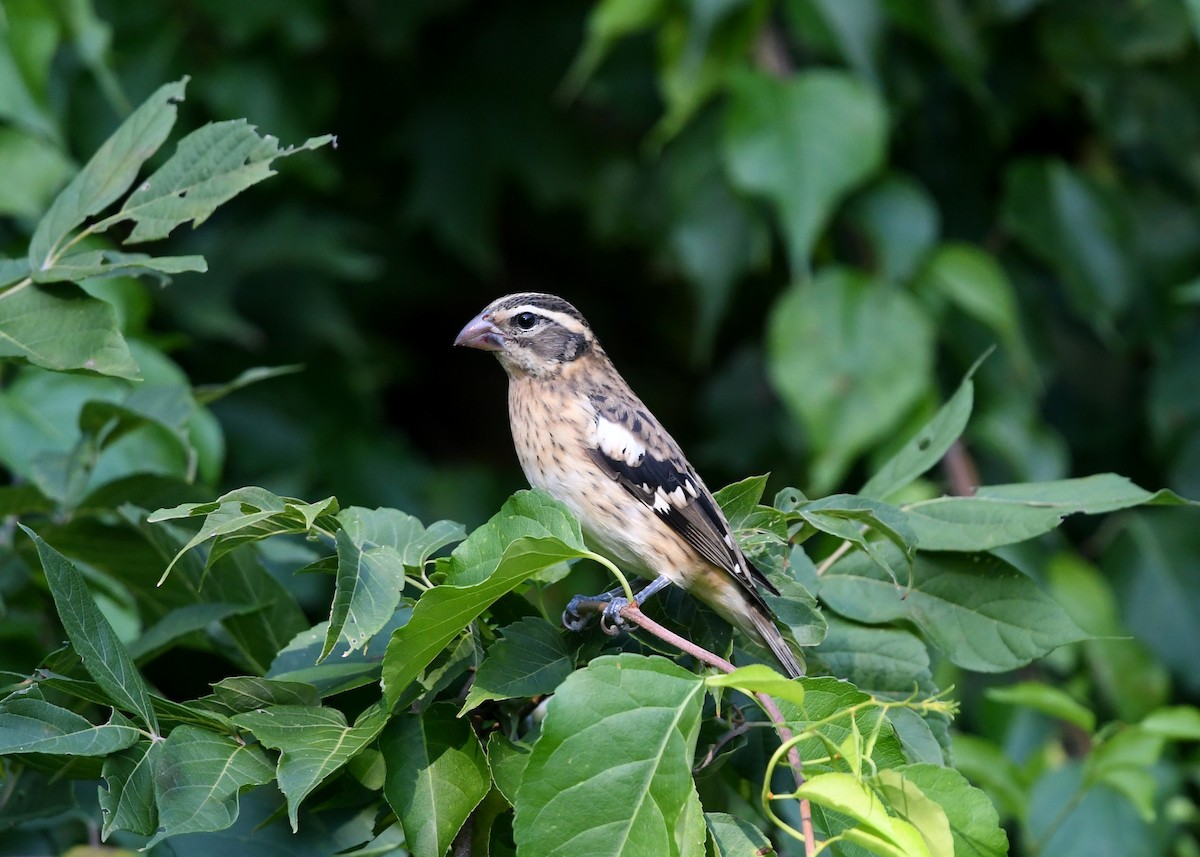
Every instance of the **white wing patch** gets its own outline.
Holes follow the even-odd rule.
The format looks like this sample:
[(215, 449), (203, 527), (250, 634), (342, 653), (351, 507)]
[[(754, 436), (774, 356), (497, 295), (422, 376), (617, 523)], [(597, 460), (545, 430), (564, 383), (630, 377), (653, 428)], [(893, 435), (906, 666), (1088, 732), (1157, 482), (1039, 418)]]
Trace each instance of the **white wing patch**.
[(622, 461), (629, 467), (637, 466), (645, 456), (646, 448), (627, 428), (602, 416), (598, 420), (596, 430), (596, 444), (601, 453), (611, 459)]

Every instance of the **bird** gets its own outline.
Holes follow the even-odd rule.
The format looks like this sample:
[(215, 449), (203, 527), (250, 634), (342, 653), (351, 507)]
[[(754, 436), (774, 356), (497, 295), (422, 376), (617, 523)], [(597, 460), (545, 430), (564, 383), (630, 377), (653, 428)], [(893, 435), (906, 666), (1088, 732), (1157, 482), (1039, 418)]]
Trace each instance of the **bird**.
[[(745, 557), (723, 512), (678, 445), (620, 375), (580, 311), (563, 298), (547, 293), (525, 292), (498, 297), (463, 327), (453, 345), (493, 352), (507, 374), (510, 427), (519, 462), (530, 484), (565, 504), (577, 518), (588, 541), (614, 562), (650, 582), (634, 596), (638, 605), (671, 583), (699, 598), (754, 641), (768, 648), (791, 678), (803, 675), (801, 663), (774, 623), (772, 613), (757, 585), (778, 596), (778, 588)], [(585, 602), (607, 602), (601, 621), (621, 625), (620, 611), (627, 603), (618, 590), (596, 596), (575, 596), (564, 611), (564, 625), (575, 631), (584, 625), (578, 608)]]

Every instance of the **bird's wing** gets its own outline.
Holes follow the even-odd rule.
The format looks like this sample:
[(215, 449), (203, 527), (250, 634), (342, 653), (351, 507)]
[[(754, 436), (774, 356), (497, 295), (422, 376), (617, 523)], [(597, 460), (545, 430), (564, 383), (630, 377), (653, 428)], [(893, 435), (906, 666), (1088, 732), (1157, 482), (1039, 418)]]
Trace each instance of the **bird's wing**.
[(639, 402), (628, 403), (614, 396), (597, 396), (592, 398), (597, 417), (596, 444), (590, 452), (594, 461), (629, 493), (650, 508), (709, 562), (728, 571), (762, 608), (767, 608), (755, 586), (755, 579), (777, 596), (779, 591), (743, 554), (726, 519), (713, 498), (675, 443)]

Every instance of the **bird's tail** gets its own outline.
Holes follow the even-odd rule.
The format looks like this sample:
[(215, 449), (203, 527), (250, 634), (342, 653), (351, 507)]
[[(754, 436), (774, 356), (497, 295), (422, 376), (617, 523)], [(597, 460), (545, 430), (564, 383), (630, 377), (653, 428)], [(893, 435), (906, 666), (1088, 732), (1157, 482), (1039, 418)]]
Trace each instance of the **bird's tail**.
[(789, 677), (796, 678), (804, 675), (804, 669), (796, 654), (775, 625), (771, 617), (756, 609), (748, 610), (748, 616), (756, 633), (752, 635), (770, 650)]

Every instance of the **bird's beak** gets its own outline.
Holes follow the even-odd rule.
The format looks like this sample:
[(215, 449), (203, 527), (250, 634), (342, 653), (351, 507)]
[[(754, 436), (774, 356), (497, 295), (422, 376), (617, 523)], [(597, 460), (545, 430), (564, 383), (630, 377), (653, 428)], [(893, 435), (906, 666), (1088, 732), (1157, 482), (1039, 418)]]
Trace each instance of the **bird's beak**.
[(499, 329), (482, 313), (470, 321), (459, 333), (454, 342), (454, 346), (461, 346), (488, 351), (500, 351), (503, 347), (504, 337)]

